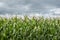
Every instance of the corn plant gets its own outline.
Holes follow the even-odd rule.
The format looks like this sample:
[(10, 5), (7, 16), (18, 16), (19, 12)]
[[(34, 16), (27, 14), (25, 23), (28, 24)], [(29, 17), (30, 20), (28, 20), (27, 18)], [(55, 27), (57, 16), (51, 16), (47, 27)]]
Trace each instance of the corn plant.
[(41, 17), (40, 16), (38, 20), (36, 17), (32, 17), (30, 20), (26, 15), (24, 19), (15, 17), (9, 18), (10, 19), (6, 18), (0, 17), (0, 40), (60, 40), (60, 19), (56, 18), (51, 19), (50, 17), (50, 19), (48, 18), (44, 19), (46, 18)]

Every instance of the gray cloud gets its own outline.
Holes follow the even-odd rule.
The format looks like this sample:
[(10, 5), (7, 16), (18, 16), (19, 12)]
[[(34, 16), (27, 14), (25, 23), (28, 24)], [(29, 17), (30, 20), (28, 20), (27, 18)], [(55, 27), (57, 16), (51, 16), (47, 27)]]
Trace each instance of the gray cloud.
[(32, 12), (32, 13), (36, 12), (41, 13), (39, 12), (43, 13), (47, 13), (51, 10), (49, 9), (60, 8), (60, 0), (0, 0), (0, 3), (3, 3), (3, 5), (0, 5), (1, 6), (0, 9), (0, 13), (16, 13), (14, 12), (23, 13), (28, 13)]

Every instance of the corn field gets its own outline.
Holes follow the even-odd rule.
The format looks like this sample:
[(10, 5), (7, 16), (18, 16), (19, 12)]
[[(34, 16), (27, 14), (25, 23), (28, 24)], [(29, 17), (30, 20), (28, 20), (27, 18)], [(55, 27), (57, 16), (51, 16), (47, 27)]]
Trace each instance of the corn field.
[(45, 20), (43, 17), (39, 17), (39, 19), (37, 19), (34, 17), (30, 19), (28, 17), (24, 17), (24, 19), (15, 17), (9, 18), (10, 19), (0, 17), (0, 40), (60, 40), (60, 19), (59, 18), (55, 19), (57, 18), (50, 19), (52, 18), (48, 19), (46, 18)]

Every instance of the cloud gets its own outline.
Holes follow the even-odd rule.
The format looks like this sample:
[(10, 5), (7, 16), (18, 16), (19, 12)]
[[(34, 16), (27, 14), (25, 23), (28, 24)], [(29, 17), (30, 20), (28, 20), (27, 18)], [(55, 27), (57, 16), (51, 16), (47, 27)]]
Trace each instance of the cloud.
[(52, 9), (49, 11), (53, 13), (52, 14), (60, 15), (60, 8), (54, 8), (56, 9)]
[(1, 2), (0, 3), (0, 7), (4, 7), (5, 5), (5, 3)]
[[(7, 13), (12, 14), (12, 13), (15, 14), (15, 13), (18, 14), (18, 13), (23, 14), (21, 13), (26, 14), (32, 13), (30, 14), (34, 13), (35, 14), (36, 13), (49, 14), (49, 11), (51, 13), (50, 9), (51, 10), (52, 10), (56, 8), (58, 8), (59, 10), (60, 6), (60, 0), (0, 0), (0, 13), (3, 14)], [(59, 12), (58, 10), (57, 12)]]

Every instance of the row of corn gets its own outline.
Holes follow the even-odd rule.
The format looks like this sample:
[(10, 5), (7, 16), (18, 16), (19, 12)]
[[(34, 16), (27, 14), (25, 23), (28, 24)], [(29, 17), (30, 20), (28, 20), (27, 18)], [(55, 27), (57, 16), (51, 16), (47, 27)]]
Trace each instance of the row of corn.
[(37, 19), (34, 17), (30, 19), (26, 16), (24, 19), (15, 17), (9, 18), (10, 19), (0, 17), (0, 40), (60, 40), (60, 19), (56, 18), (50, 19), (52, 18), (48, 18), (44, 19), (45, 18), (41, 17), (38, 19)]

